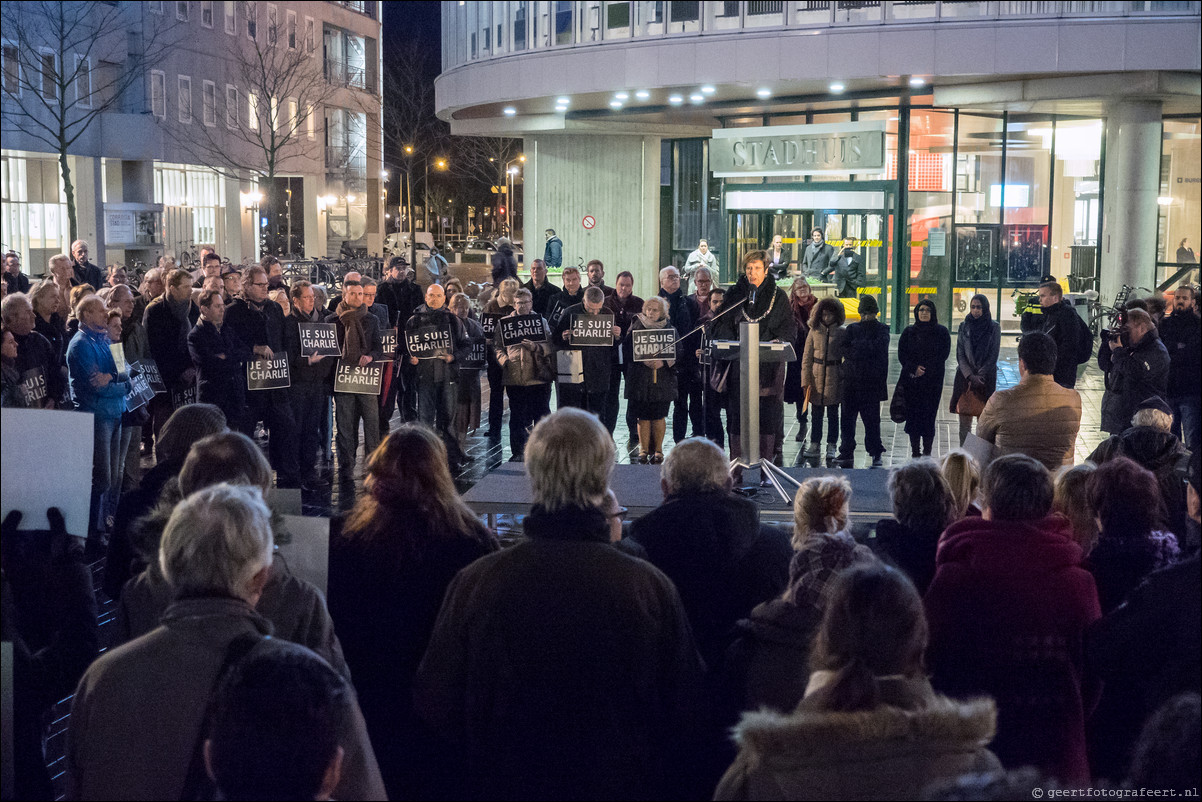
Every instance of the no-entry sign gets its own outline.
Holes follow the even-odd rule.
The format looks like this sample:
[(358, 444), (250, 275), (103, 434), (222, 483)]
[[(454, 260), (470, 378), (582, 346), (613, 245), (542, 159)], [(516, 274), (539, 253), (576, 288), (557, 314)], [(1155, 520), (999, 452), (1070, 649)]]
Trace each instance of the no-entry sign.
[(594, 228), (596, 224), (595, 218), (591, 215), (586, 215), (582, 220), (582, 225), (586, 230), (590, 230)]

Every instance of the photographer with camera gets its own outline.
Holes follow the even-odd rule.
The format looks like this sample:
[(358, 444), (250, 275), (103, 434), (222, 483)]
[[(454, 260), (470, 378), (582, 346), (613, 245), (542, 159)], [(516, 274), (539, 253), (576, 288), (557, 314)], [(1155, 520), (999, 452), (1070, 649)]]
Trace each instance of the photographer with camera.
[(1106, 375), (1101, 414), (1102, 431), (1117, 434), (1131, 426), (1131, 419), (1140, 402), (1153, 396), (1164, 399), (1167, 394), (1170, 358), (1148, 313), (1140, 309), (1130, 309), (1120, 314), (1113, 329), (1103, 331), (1097, 364)]

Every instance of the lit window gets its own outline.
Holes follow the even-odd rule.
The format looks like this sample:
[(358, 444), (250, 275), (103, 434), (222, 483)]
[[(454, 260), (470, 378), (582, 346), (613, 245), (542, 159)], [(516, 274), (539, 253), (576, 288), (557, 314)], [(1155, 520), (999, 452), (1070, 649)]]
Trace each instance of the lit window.
[(224, 0), (224, 28), (226, 33), (232, 35), (236, 35), (237, 31), (237, 23), (236, 4), (235, 0)]
[(238, 117), (239, 111), (239, 95), (237, 86), (226, 84), (226, 124), (228, 129), (237, 129), (239, 121)]
[(260, 125), (259, 120), (259, 113), (258, 102), (256, 94), (252, 92), (248, 92), (247, 96), (248, 102), (248, 127), (252, 130), (259, 130)]

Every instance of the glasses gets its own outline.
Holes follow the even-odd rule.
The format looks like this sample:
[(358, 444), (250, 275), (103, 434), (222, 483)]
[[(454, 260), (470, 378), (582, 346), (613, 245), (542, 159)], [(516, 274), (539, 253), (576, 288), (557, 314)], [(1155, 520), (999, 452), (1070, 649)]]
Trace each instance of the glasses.
[(614, 512), (606, 515), (606, 519), (617, 519), (621, 521), (625, 521), (629, 511), (627, 507), (620, 507)]

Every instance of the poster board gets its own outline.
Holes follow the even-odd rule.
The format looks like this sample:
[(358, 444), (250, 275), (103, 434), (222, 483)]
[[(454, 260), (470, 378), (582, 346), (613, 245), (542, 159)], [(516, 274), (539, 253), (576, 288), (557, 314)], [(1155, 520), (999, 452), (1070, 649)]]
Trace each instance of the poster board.
[(374, 361), (365, 366), (361, 366), (339, 359), (335, 373), (334, 388), (334, 393), (344, 393), (378, 395), (381, 389), (383, 372), (383, 362)]
[(589, 315), (576, 313), (571, 317), (571, 346), (576, 347), (591, 347), (612, 346), (614, 342), (612, 331), (614, 323), (614, 316), (610, 314)]
[(398, 329), (394, 327), (381, 330), (381, 335), (382, 351), (386, 360), (391, 361), (396, 359), (399, 345), (398, 338)]
[(324, 356), (340, 356), (341, 352), (337, 340), (336, 325), (332, 323), (299, 323), (300, 355), (304, 357), (317, 355)]
[(2, 410), (3, 449), (0, 449), (0, 509), (0, 519), (14, 509), (23, 513), (22, 529), (41, 530), (50, 529), (45, 510), (55, 505), (62, 511), (68, 533), (81, 537), (88, 534), (90, 488), (92, 483), (93, 415), (85, 412), (6, 408)]
[(156, 362), (149, 357), (144, 356), (138, 363), (145, 376), (152, 390), (157, 394), (166, 392), (166, 387)]
[(460, 370), (481, 370), (486, 367), (488, 346), (486, 340), (476, 340), (471, 343), (471, 347), (469, 351), (459, 363)]
[(448, 325), (422, 325), (406, 331), (406, 343), (409, 354), (419, 359), (432, 359), (453, 353), (453, 341), (451, 329)]
[(22, 373), (19, 390), (25, 404), (29, 407), (36, 407), (41, 405), (47, 396), (46, 380), (42, 369), (34, 367)]
[(635, 362), (646, 362), (658, 360), (674, 360), (676, 356), (676, 333), (674, 327), (659, 329), (635, 329), (631, 331), (633, 358)]
[(290, 374), (287, 353), (278, 353), (268, 359), (262, 358), (246, 362), (247, 391), (253, 391), (284, 389), (290, 387)]
[(542, 317), (537, 314), (528, 314), (526, 315), (517, 315), (505, 318), (499, 323), (502, 343), (506, 348), (525, 342), (545, 343), (548, 338), (547, 328)]

